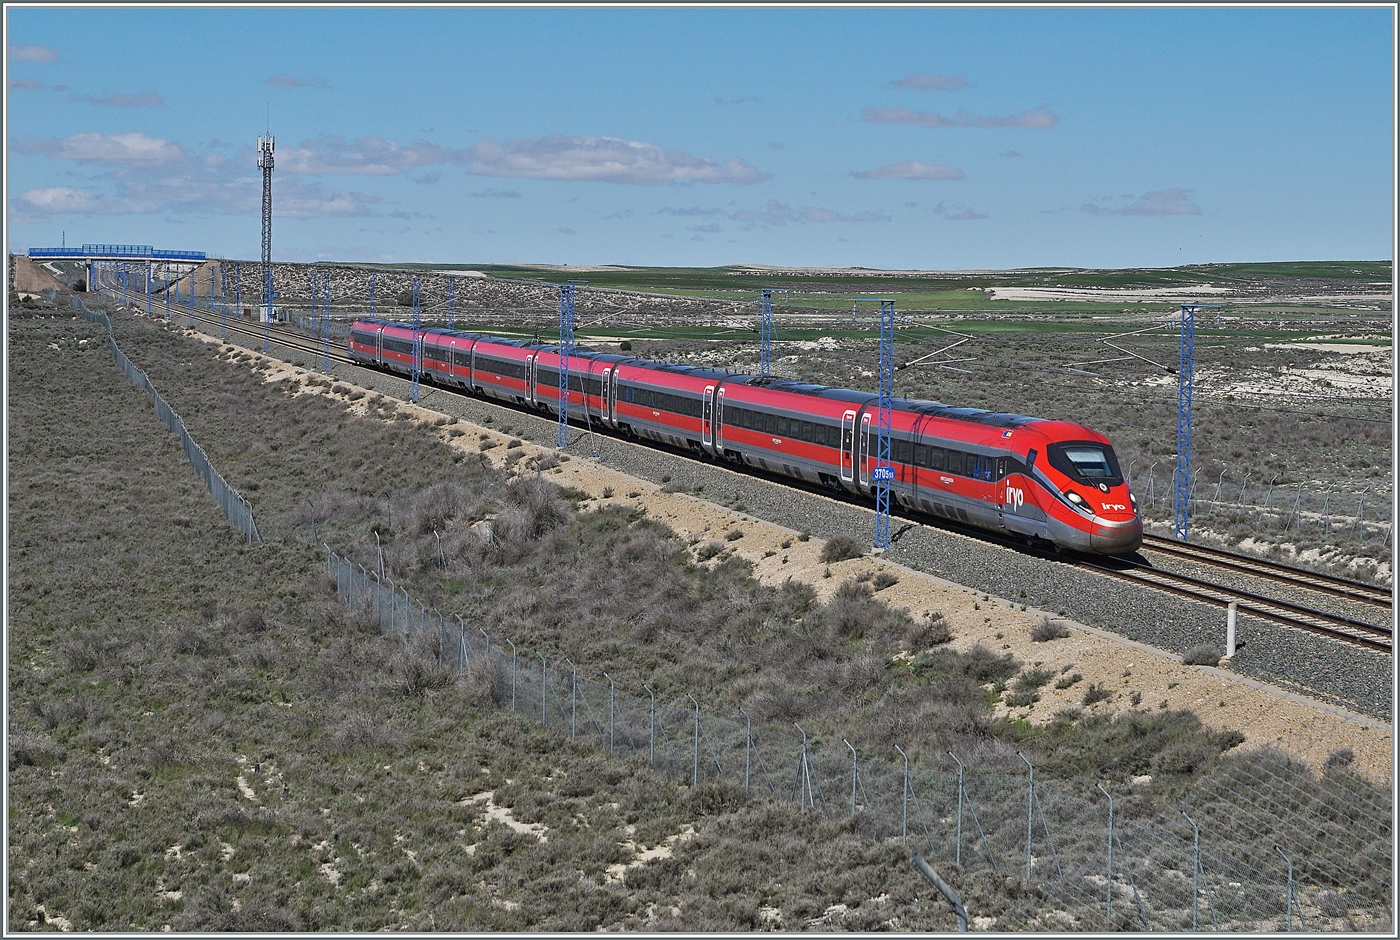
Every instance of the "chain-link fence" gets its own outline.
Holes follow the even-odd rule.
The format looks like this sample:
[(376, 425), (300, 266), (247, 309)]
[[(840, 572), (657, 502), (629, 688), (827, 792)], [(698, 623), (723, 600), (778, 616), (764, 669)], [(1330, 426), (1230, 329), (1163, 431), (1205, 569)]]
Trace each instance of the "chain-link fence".
[(249, 543), (262, 541), (255, 521), (251, 505), (230, 485), (214, 467), (203, 449), (188, 432), (182, 419), (161, 397), (145, 372), (133, 364), (118, 345), (109, 319), (105, 313), (91, 310), (76, 297), (70, 297), (70, 306), (81, 311), (85, 318), (104, 327), (108, 334), (109, 347), (116, 362), (134, 385), (150, 395), (156, 415), (179, 437), (184, 454), (213, 496), (228, 521), (243, 534)]
[(951, 751), (935, 767), (913, 763), (896, 747), (895, 762), (874, 759), (843, 740), (838, 748), (816, 742), (796, 725), (790, 730), (756, 726), (745, 712), (724, 718), (705, 711), (694, 697), (660, 702), (649, 688), (623, 690), (610, 678), (566, 659), (554, 660), (414, 601), (406, 588), (327, 549), (327, 564), (340, 598), (351, 608), (372, 611), (382, 630), (425, 645), (441, 664), (460, 670), (486, 670), (500, 705), (541, 724), (559, 736), (650, 767), (662, 777), (690, 787), (721, 786), (833, 818), (848, 819), (872, 840), (899, 839), (942, 869), (962, 896), (976, 929), (1220, 931), (1347, 930), (1388, 932), (1391, 924), (1391, 795), (1344, 771), (1316, 774), (1279, 751), (1264, 750), (1232, 759), (1202, 779), (1173, 813), (1123, 792), (1114, 795), (1093, 780), (1040, 780), (1027, 760), (1024, 773), (968, 766)]
[[(1368, 496), (1363, 493), (1308, 489), (1301, 483), (1280, 484), (1276, 473), (1272, 478), (1252, 474), (1233, 478), (1223, 473), (1210, 480), (1199, 470), (1194, 473), (1190, 489), (1189, 512), (1192, 517), (1213, 513), (1243, 513), (1253, 521), (1281, 527), (1284, 532), (1307, 532), (1333, 539), (1350, 537), (1359, 540), (1378, 535), (1388, 543), (1392, 519), (1391, 494), (1383, 489)], [(1154, 464), (1143, 470), (1140, 464), (1130, 472), (1130, 485), (1144, 510), (1171, 511), (1175, 496), (1172, 464)]]

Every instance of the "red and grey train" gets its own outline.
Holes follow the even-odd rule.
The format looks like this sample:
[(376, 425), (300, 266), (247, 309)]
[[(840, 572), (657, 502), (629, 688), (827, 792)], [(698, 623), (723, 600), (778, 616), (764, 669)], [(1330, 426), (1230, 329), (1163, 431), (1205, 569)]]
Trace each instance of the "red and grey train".
[[(1109, 440), (1082, 424), (895, 398), (891, 423), (891, 497), (909, 509), (1090, 554), (1128, 554), (1141, 546), (1143, 526)], [(870, 393), (649, 360), (576, 348), (569, 358), (568, 413), (599, 427), (857, 494), (875, 494), (878, 397)], [(435, 328), (423, 328), (420, 374), (436, 383), (558, 415), (559, 407), (559, 346)], [(415, 329), (408, 325), (367, 318), (353, 323), (348, 353), (358, 362), (408, 375), (412, 371)]]

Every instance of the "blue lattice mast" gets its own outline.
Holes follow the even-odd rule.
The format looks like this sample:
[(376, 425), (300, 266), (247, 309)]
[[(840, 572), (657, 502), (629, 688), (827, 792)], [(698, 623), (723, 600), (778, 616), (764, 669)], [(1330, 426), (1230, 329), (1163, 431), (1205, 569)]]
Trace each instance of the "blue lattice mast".
[(448, 283), (448, 331), (455, 330), (455, 318), (456, 296), (455, 284), (456, 278), (449, 275), (447, 279)]
[(152, 311), (152, 294), (153, 266), (153, 262), (147, 262), (145, 273), (146, 312), (149, 316)]
[(330, 350), (329, 335), (329, 321), (328, 317), (331, 299), (330, 286), (330, 273), (326, 271), (323, 275), (323, 295), (321, 309), (322, 357), (322, 372), (329, 372), (329, 354)]
[(274, 167), (275, 138), (269, 133), (258, 138), (258, 166), (262, 171), (263, 182), (262, 193), (262, 213), (261, 258), (264, 307), (265, 305), (263, 348), (264, 355), (269, 351), (270, 324), (273, 316), (273, 278), (271, 256), (272, 218), (272, 175)]
[(241, 262), (235, 262), (235, 305), (237, 315), (242, 316), (241, 299), (241, 291), (242, 287), (241, 274)]
[(570, 370), (569, 361), (574, 349), (574, 330), (575, 326), (574, 307), (575, 285), (573, 281), (560, 286), (559, 315), (559, 351), (560, 352), (557, 445), (559, 449), (566, 448), (568, 441), (569, 385)]
[(228, 283), (227, 269), (222, 262), (219, 267), (219, 288), (221, 319), (221, 340), (226, 340), (227, 330), (227, 322), (229, 307), (227, 295)]
[(413, 324), (411, 398), (412, 402), (418, 402), (420, 397), (420, 377), (422, 365), (421, 306), (420, 301), (420, 280), (419, 276), (414, 276), (412, 284), (412, 306)]
[(172, 317), (172, 285), (169, 275), (169, 265), (167, 262), (164, 266), (163, 278), (164, 284), (165, 313), (168, 320)]
[(374, 318), (376, 309), (375, 286), (376, 288), (376, 275), (371, 272), (369, 280), (369, 314), (370, 318)]
[(890, 502), (889, 485), (894, 477), (891, 458), (891, 432), (893, 405), (893, 383), (895, 368), (894, 350), (895, 342), (895, 303), (893, 299), (871, 298), (857, 298), (853, 304), (853, 313), (860, 302), (878, 302), (880, 306), (878, 361), (879, 394), (876, 421), (876, 445), (875, 462), (871, 470), (871, 479), (875, 482), (876, 520), (874, 547), (878, 552), (890, 546)]
[(877, 515), (874, 547), (878, 550), (888, 548), (890, 543), (890, 501), (889, 486), (894, 474), (891, 463), (891, 429), (893, 405), (893, 394), (895, 326), (895, 300), (881, 300), (880, 315), (879, 367), (879, 393), (877, 463), (873, 474), (877, 481), (876, 508)]

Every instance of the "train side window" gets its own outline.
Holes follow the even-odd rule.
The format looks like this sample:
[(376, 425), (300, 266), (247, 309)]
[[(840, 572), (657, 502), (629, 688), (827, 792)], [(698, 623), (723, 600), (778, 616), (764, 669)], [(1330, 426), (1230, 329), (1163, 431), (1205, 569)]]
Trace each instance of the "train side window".
[(914, 465), (921, 467), (929, 467), (929, 449), (928, 445), (916, 444), (914, 447)]
[(894, 440), (894, 458), (898, 463), (908, 464), (911, 460), (911, 445), (909, 441), (905, 440)]
[(764, 415), (764, 419), (765, 431), (770, 434), (777, 434), (778, 419), (775, 414), (769, 413)]
[(946, 452), (943, 448), (937, 447), (930, 447), (930, 469), (941, 471), (945, 469), (946, 463)]
[(777, 419), (777, 427), (776, 432), (779, 437), (788, 437), (788, 418), (780, 416)]
[(964, 475), (964, 455), (961, 451), (949, 450), (948, 453), (947, 468), (948, 472), (958, 475)]

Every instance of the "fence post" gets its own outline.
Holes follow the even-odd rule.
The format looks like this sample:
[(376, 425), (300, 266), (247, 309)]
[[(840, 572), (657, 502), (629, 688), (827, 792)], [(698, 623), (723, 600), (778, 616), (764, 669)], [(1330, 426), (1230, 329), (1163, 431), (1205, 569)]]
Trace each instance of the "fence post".
[(610, 690), (609, 729), (609, 753), (613, 755), (615, 748), (615, 686), (610, 676), (605, 671), (604, 676), (608, 679)]
[(655, 702), (654, 693), (649, 686), (644, 685), (644, 689), (648, 691), (650, 699), (649, 712), (649, 760), (650, 766), (655, 767), (655, 753), (654, 749), (655, 735)]
[(1243, 509), (1243, 501), (1250, 473), (1246, 473), (1242, 485), (1239, 498), (1237, 501), (1237, 505)]
[(1028, 792), (1027, 829), (1026, 864), (1026, 875), (1028, 882), (1031, 878), (1032, 870), (1033, 809), (1034, 805), (1034, 771), (1033, 766), (1019, 750), (1016, 754), (1025, 762), (1029, 770)]
[(1107, 926), (1111, 927), (1112, 874), (1113, 870), (1113, 799), (1106, 789), (1100, 784), (1096, 784), (1097, 788), (1108, 798), (1109, 804), (1108, 849), (1108, 871), (1106, 901), (1106, 908)]
[(485, 629), (479, 627), (478, 630), (486, 640), (486, 653), (488, 660), (490, 657), (490, 636), (483, 630)]
[(902, 815), (902, 840), (907, 845), (907, 830), (908, 802), (910, 786), (909, 773), (909, 760), (907, 755), (899, 745), (893, 745), (903, 758), (904, 763), (903, 786)]
[(950, 749), (947, 754), (958, 764), (958, 802), (957, 809), (956, 850), (955, 854), (957, 867), (961, 867), (961, 836), (963, 812), (964, 788), (963, 784), (964, 772), (964, 766)]
[(747, 800), (749, 793), (751, 752), (752, 748), (751, 718), (743, 708), (739, 708), (740, 714), (746, 718), (746, 739), (745, 762), (745, 794)]
[(462, 670), (465, 671), (468, 655), (468, 650), (466, 638), (465, 624), (460, 614), (455, 615), (459, 625), (459, 663)]
[(854, 818), (856, 814), (857, 798), (857, 775), (858, 771), (857, 754), (856, 750), (847, 740), (843, 738), (843, 743), (851, 750), (853, 763), (852, 768), (851, 809), (851, 814)]
[(1281, 850), (1276, 844), (1273, 849), (1280, 857), (1284, 859), (1288, 867), (1286, 907), (1285, 911), (1286, 915), (1286, 932), (1291, 932), (1292, 928), (1292, 914), (1294, 903), (1293, 890), (1293, 872), (1291, 861)]
[(542, 654), (537, 651), (537, 655), (541, 660), (542, 667), (541, 714), (542, 726), (547, 727), (547, 715), (546, 711), (547, 693), (547, 664), (545, 659)]
[(565, 658), (571, 667), (572, 672), (571, 687), (571, 713), (570, 736), (571, 740), (576, 739), (577, 696), (577, 673), (576, 666), (571, 659)]
[(800, 812), (804, 813), (809, 799), (808, 787), (807, 738), (805, 731), (794, 721), (794, 725), (802, 735), (802, 744), (798, 774), (798, 779), (800, 791), (799, 796), (799, 801)]
[(1198, 911), (1200, 864), (1199, 830), (1196, 824), (1184, 811), (1180, 811), (1182, 815), (1193, 828), (1193, 881), (1192, 910), (1192, 931), (1196, 932), (1198, 928)]
[(1231, 600), (1227, 606), (1227, 619), (1226, 658), (1234, 657), (1236, 648), (1237, 611), (1238, 607), (1237, 602)]
[(693, 788), (698, 786), (698, 761), (700, 737), (700, 720), (698, 702), (693, 696), (687, 693), (687, 697), (691, 698), (694, 708), (694, 739), (693, 762), (692, 787)]
[(508, 638), (507, 642), (510, 646), (512, 650), (512, 674), (511, 697), (511, 706), (513, 712), (515, 710), (516, 700), (516, 684), (518, 653), (514, 643)]

